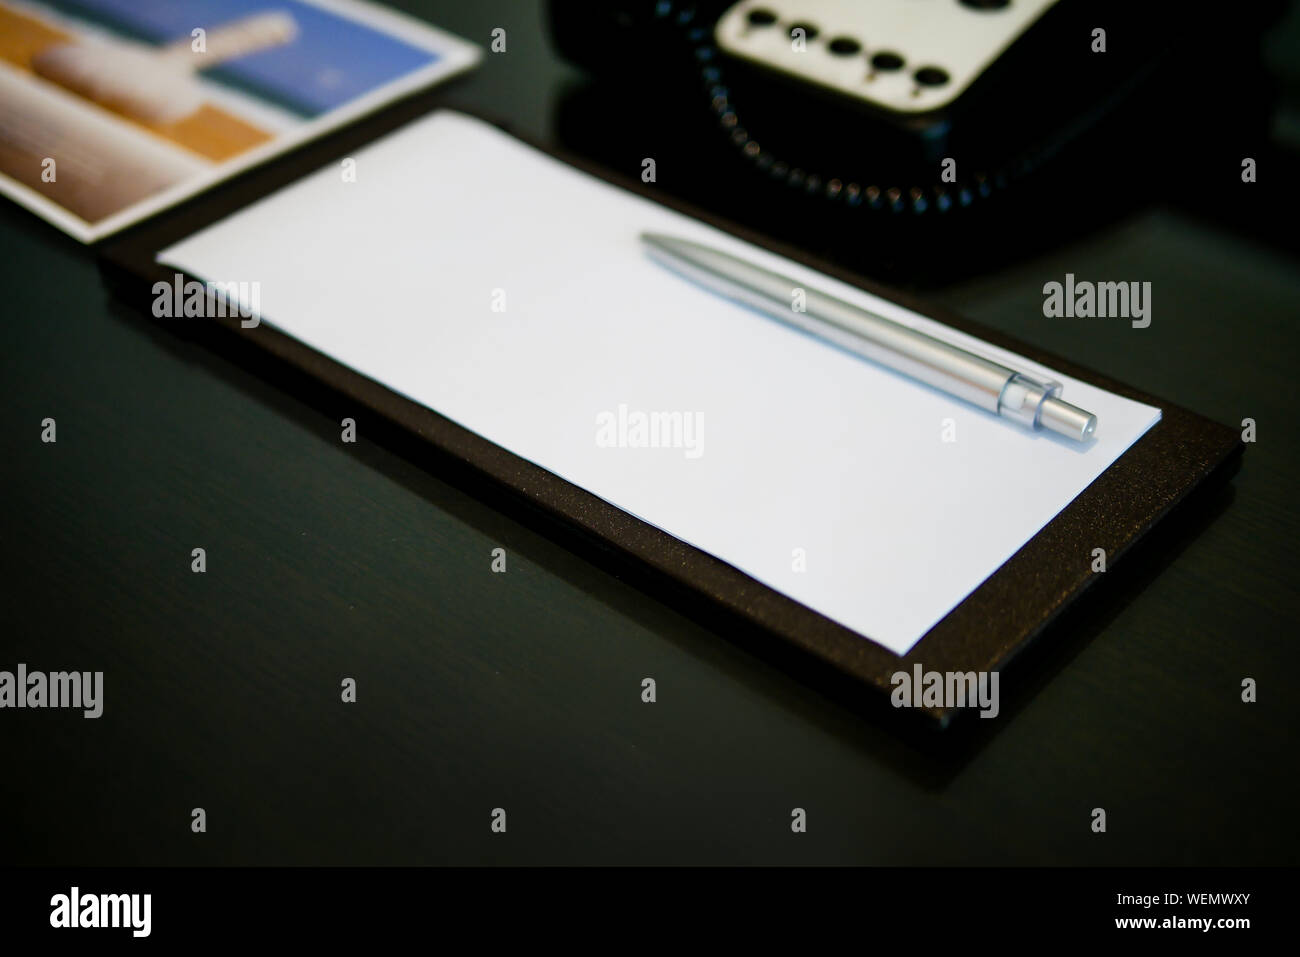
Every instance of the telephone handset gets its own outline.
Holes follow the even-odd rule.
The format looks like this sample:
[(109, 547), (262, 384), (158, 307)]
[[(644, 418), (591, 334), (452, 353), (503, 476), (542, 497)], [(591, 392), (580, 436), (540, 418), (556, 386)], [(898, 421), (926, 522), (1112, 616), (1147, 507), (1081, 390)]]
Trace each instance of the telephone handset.
[[(1095, 188), (1128, 174), (1146, 153), (1207, 121), (1214, 101), (1232, 97), (1240, 106), (1215, 113), (1225, 125), (1251, 114), (1245, 78), (1231, 66), (1282, 8), (1275, 0), (1236, 6), (1229, 17), (1213, 17), (1209, 0), (1185, 0), (1177, 5), (1127, 0), (611, 0), (595, 6), (582, 0), (550, 0), (552, 39), (567, 58), (685, 108), (687, 94), (714, 118), (733, 155), (770, 179), (837, 206), (926, 215), (957, 211), (1012, 192), (1033, 207), (1021, 186), (1050, 164), (1061, 171), (1050, 187), (1063, 200), (1062, 183)], [(690, 83), (675, 84), (677, 74), (691, 74)], [(1210, 37), (1199, 31), (1214, 23)]]

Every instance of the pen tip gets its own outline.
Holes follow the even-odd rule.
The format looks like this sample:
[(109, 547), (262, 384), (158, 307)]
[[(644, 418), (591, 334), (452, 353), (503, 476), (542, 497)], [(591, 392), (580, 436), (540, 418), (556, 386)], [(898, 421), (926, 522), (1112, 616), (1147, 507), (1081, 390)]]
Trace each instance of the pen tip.
[(676, 251), (679, 255), (688, 244), (680, 238), (666, 234), (646, 231), (640, 234), (640, 239), (644, 245), (669, 253)]
[(1080, 442), (1087, 441), (1095, 435), (1097, 424), (1097, 416), (1056, 397), (1050, 397), (1043, 402), (1040, 411), (1040, 420), (1043, 427)]

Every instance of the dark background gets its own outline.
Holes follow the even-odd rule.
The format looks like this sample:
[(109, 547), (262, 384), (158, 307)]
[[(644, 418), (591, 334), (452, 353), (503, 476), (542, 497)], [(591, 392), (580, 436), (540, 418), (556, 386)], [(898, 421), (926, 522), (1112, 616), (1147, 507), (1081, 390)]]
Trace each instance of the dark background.
[[(3, 286), (0, 575), (6, 611), (1, 668), (104, 670), (105, 714), (95, 722), (63, 710), (0, 713), (0, 808), (7, 831), (0, 860), (13, 863), (513, 863), (1236, 864), (1297, 862), (1293, 683), (1297, 668), (1295, 365), (1300, 278), (1293, 249), (1261, 238), (1288, 234), (1285, 222), (1232, 220), (1186, 203), (1152, 201), (1069, 240), (955, 283), (903, 283), (988, 324), (1227, 424), (1254, 417), (1259, 432), (1232, 484), (1162, 531), (1133, 565), (1046, 637), (1034, 670), (1004, 694), (1003, 716), (978, 734), (939, 744), (903, 737), (635, 587), (529, 522), (503, 513), (382, 444), (340, 445), (337, 422), (349, 410), (281, 387), (221, 355), (158, 329), (108, 298), (89, 251), (10, 203), (0, 205)], [(538, 141), (556, 143), (558, 117), (581, 89), (581, 74), (554, 55), (532, 3), (397, 3), (486, 47), (494, 26), (508, 29), (509, 47), (446, 92), (449, 102), (499, 118)], [(1153, 282), (1152, 327), (1044, 319), (1041, 285), (1065, 275)], [(1284, 156), (1300, 142), (1300, 24), (1294, 10), (1270, 35), (1263, 62), (1281, 84), (1273, 141)], [(1260, 169), (1261, 188), (1300, 182), (1294, 164)], [(1185, 145), (1213, 142), (1213, 113), (1232, 104), (1207, 104), (1207, 127)], [(508, 810), (508, 834), (489, 833), (491, 808)], [(790, 808), (808, 810), (808, 834), (790, 833)], [(358, 679), (358, 704), (339, 702), (342, 677)], [(207, 548), (208, 574), (190, 573), (190, 549)], [(58, 444), (40, 443), (40, 420), (57, 418)], [(659, 702), (640, 703), (641, 678), (657, 679)], [(1243, 677), (1259, 681), (1259, 703), (1240, 702)], [(208, 833), (190, 833), (192, 807), (207, 809)], [(508, 574), (489, 572), (494, 547), (508, 550)], [(1107, 809), (1108, 833), (1090, 832), (1091, 808)]]

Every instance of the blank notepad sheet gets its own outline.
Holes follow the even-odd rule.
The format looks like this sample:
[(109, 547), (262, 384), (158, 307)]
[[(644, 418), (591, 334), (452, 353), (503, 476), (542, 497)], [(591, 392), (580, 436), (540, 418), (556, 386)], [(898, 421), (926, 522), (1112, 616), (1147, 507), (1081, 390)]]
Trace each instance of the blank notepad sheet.
[[(581, 172), (474, 118), (442, 110), (416, 121), (356, 153), (354, 182), (334, 164), (158, 253), (159, 262), (210, 282), (258, 282), (260, 320), (733, 567), (901, 655), (1017, 551), (1160, 418), (1158, 410), (1053, 372)], [(708, 243), (833, 295), (1027, 371), (1063, 382), (1065, 399), (1098, 415), (1097, 438), (1086, 446), (1020, 427), (817, 340), (694, 284), (648, 259), (637, 237), (646, 230)]]

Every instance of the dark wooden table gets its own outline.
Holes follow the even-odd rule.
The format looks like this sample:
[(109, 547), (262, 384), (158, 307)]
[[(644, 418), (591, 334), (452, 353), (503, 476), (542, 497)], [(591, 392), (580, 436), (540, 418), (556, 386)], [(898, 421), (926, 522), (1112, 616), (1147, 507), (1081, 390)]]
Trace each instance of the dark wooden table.
[[(1081, 240), (931, 294), (977, 319), (1229, 424), (1255, 418), (1259, 433), (1232, 485), (1158, 540), (1142, 565), (1050, 635), (1052, 649), (991, 730), (955, 747), (930, 748), (902, 738), (567, 548), (381, 445), (338, 443), (339, 409), (306, 400), (208, 350), (159, 330), (108, 298), (89, 251), (9, 203), (0, 204), (4, 318), (0, 326), (3, 668), (104, 670), (105, 715), (94, 722), (68, 712), (0, 712), (0, 793), (7, 833), (1, 857), (16, 864), (790, 862), (909, 864), (1212, 864), (1297, 863), (1295, 684), (1300, 664), (1296, 497), (1300, 274), (1292, 254), (1166, 206), (1147, 207)], [(549, 141), (556, 98), (578, 75), (552, 54), (531, 3), (404, 3), (400, 5), (485, 45), (494, 26), (508, 28), (509, 53), (491, 57), (449, 95)], [(1042, 283), (1066, 273), (1152, 281), (1156, 314), (1149, 330), (1043, 319)], [(808, 833), (791, 834), (791, 808), (807, 809)], [(340, 703), (342, 678), (357, 679), (357, 704)], [(508, 834), (491, 834), (490, 812), (507, 809)], [(207, 549), (207, 574), (190, 573), (193, 547)], [(1107, 834), (1089, 830), (1093, 807), (1108, 810)], [(44, 417), (57, 419), (57, 445), (39, 441)], [(640, 681), (656, 678), (658, 703), (641, 703)], [(508, 573), (490, 573), (492, 550), (508, 551)], [(191, 833), (193, 807), (207, 810), (208, 833)], [(1244, 677), (1258, 681), (1258, 703), (1241, 702)], [(1296, 49), (1294, 15), (1280, 35)]]

